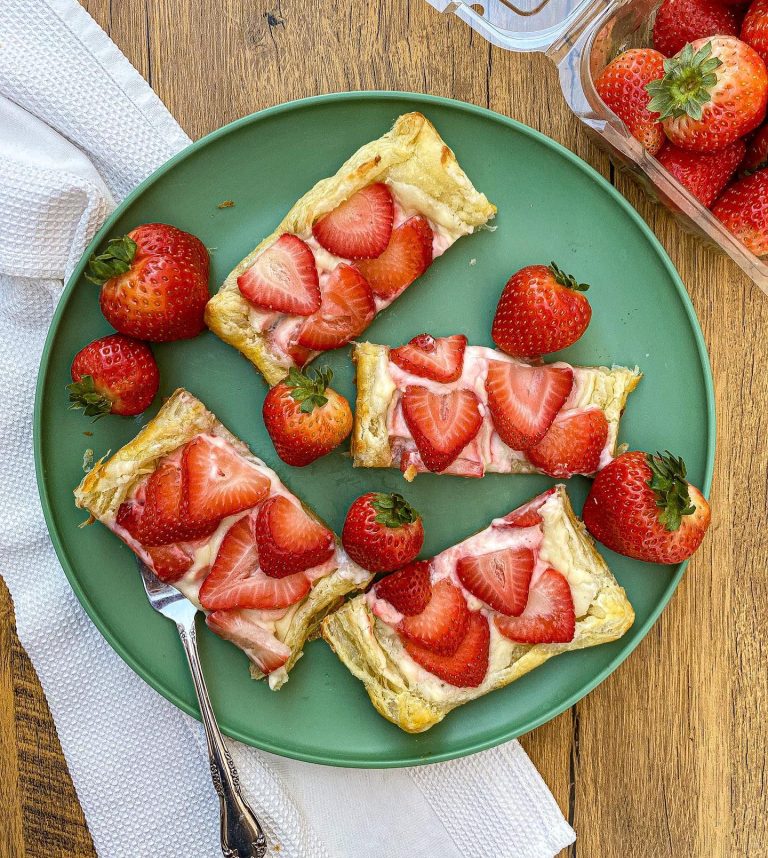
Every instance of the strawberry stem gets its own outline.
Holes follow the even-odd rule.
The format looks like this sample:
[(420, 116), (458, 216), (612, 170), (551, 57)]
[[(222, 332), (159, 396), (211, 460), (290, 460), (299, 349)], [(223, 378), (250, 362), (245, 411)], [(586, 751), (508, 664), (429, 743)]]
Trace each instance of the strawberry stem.
[(646, 460), (652, 475), (647, 484), (655, 493), (657, 507), (662, 511), (659, 516), (660, 521), (669, 532), (679, 530), (683, 516), (693, 514), (697, 508), (691, 501), (686, 479), (686, 467), (682, 458), (676, 458), (667, 450), (665, 456), (657, 452), (655, 456), (646, 453)]
[(375, 521), (390, 528), (395, 528), (416, 522), (421, 517), (399, 493), (384, 494), (375, 492), (371, 504), (377, 513)]
[(96, 390), (92, 376), (84, 375), (79, 382), (74, 382), (66, 386), (69, 393), (70, 409), (83, 409), (85, 416), (93, 417), (94, 421), (111, 412), (112, 402), (105, 396)]
[[(310, 370), (303, 372), (292, 366), (284, 383), (290, 389), (290, 394), (293, 399), (301, 403), (300, 412), (310, 413), (317, 407), (323, 407), (328, 401), (328, 397), (324, 395), (333, 377), (333, 371), (328, 367), (319, 370)], [(309, 376), (309, 371), (314, 372), (314, 379)]]
[(710, 101), (711, 90), (717, 84), (717, 76), (714, 72), (723, 63), (720, 59), (711, 56), (713, 43), (709, 42), (695, 53), (691, 43), (687, 44), (676, 57), (664, 60), (664, 78), (648, 83), (645, 88), (651, 98), (647, 106), (649, 112), (658, 113), (660, 121), (670, 117), (677, 118), (687, 115), (696, 120), (701, 120), (703, 106)]
[(576, 278), (560, 269), (553, 260), (548, 267), (555, 280), (561, 285), (576, 291), (587, 291), (589, 288), (589, 284), (577, 282)]
[(98, 285), (102, 285), (107, 281), (130, 270), (137, 248), (136, 243), (128, 235), (109, 240), (106, 250), (100, 254), (91, 255), (88, 265), (88, 269), (84, 274), (87, 280)]

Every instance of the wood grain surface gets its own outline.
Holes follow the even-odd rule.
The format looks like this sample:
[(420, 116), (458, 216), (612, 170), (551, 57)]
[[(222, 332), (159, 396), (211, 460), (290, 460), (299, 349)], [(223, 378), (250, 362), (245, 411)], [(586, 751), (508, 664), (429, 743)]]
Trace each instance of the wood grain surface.
[[(719, 442), (712, 501), (715, 515), (710, 533), (668, 608), (639, 648), (620, 669), (574, 708), (521, 740), (579, 836), (568, 858), (623, 858), (631, 852), (656, 858), (768, 856), (766, 785), (768, 678), (764, 611), (768, 605), (766, 502), (768, 493), (768, 343), (768, 301), (733, 264), (684, 233), (666, 212), (654, 206), (625, 176), (614, 174), (605, 155), (596, 150), (562, 100), (555, 70), (542, 56), (516, 55), (491, 47), (454, 16), (441, 16), (423, 0), (119, 0), (83, 0), (85, 6), (150, 83), (193, 139), (252, 111), (295, 98), (338, 90), (379, 88), (422, 91), (474, 102), (523, 121), (569, 147), (613, 181), (657, 233), (687, 285), (703, 327), (715, 376)], [(94, 854), (39, 685), (13, 631), (9, 596), (0, 591), (0, 834), (6, 855), (78, 858)]]

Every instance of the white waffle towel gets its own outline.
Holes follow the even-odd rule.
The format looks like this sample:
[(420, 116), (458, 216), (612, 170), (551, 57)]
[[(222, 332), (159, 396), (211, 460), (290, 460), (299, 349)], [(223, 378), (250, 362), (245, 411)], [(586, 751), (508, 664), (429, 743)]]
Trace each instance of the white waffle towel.
[[(218, 856), (218, 802), (210, 784), (201, 727), (139, 680), (103, 640), (71, 592), (48, 538), (37, 495), (32, 456), (32, 410), (36, 370), (51, 316), (65, 281), (91, 237), (118, 200), (189, 141), (150, 88), (75, 0), (4, 0), (0, 6), (0, 392), (0, 544), (4, 575), (14, 598), (19, 635), (40, 677), (97, 851), (104, 858), (176, 855), (203, 858)], [(539, 775), (517, 742), (461, 760), (411, 769), (383, 771), (343, 770), (286, 760), (231, 742), (244, 790), (263, 823), (270, 841), (284, 858), (438, 858), (550, 858), (576, 838)]]

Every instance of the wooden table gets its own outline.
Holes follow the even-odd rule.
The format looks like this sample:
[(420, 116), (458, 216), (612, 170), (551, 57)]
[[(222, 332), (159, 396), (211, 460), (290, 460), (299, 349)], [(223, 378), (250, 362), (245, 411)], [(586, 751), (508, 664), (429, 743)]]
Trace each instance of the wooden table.
[[(528, 123), (575, 151), (617, 186), (657, 233), (687, 285), (702, 324), (711, 357), (717, 397), (719, 448), (713, 493), (714, 519), (710, 533), (667, 610), (630, 660), (577, 706), (521, 740), (579, 836), (570, 858), (623, 858), (632, 851), (654, 858), (768, 856), (766, 813), (768, 665), (764, 611), (768, 608), (768, 531), (766, 527), (768, 402), (768, 299), (730, 262), (687, 235), (596, 150), (562, 100), (555, 70), (543, 57), (511, 54), (492, 47), (452, 16), (441, 16), (423, 0), (124, 0), (83, 0), (83, 4), (147, 79), (193, 139), (239, 117), (285, 100), (338, 90), (387, 89), (423, 91), (479, 104)], [(15, 636), (9, 596), (0, 592), (0, 855), (80, 858), (94, 854), (39, 684)]]

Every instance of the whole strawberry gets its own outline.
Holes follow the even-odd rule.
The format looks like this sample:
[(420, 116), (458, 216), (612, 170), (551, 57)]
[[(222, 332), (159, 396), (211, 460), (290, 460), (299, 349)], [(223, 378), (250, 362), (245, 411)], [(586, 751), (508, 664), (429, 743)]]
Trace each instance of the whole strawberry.
[(151, 350), (146, 344), (120, 334), (114, 334), (93, 341), (75, 355), (71, 368), (72, 384), (67, 386), (72, 409), (84, 409), (85, 415), (97, 419), (105, 414), (111, 413), (129, 416), (141, 413), (150, 405), (157, 392), (159, 384), (159, 372)]
[(564, 273), (553, 261), (549, 266), (535, 265), (525, 267), (512, 276), (505, 286), (498, 303), (492, 327), (492, 338), (499, 348), (511, 355), (523, 357), (535, 357), (566, 348), (578, 340), (583, 334), (591, 319), (591, 307), (583, 292), (589, 288), (587, 284), (579, 284), (573, 276)]
[(349, 556), (362, 567), (372, 572), (394, 571), (415, 559), (423, 545), (424, 535), (421, 516), (410, 506), (400, 494), (368, 493), (355, 500), (348, 511), (342, 533), (342, 543)]
[(125, 236), (110, 240), (105, 251), (91, 257), (85, 277), (102, 287), (100, 302), (106, 320), (121, 333), (152, 342), (162, 342), (194, 337), (204, 329), (204, 310), (209, 297), (208, 285), (209, 271), (208, 253), (199, 239), (172, 226), (164, 224), (146, 224), (133, 230)]
[(627, 556), (654, 563), (669, 564), (679, 563), (691, 556), (699, 546), (710, 523), (710, 508), (700, 491), (685, 480), (686, 472), (684, 461), (669, 453), (652, 455), (642, 452), (628, 452), (620, 455), (596, 475), (583, 509), (583, 520), (591, 534), (610, 549)]
[(721, 150), (711, 153), (691, 152), (669, 144), (657, 157), (660, 163), (706, 207), (710, 207), (741, 163), (746, 151), (745, 143), (740, 139), (733, 142)]
[(768, 63), (768, 2), (764, 0), (754, 0), (749, 7), (741, 28), (741, 39), (757, 51), (764, 62)]
[(735, 237), (757, 256), (768, 255), (768, 169), (763, 169), (734, 183), (724, 191), (712, 208), (712, 212)]
[(648, 111), (649, 98), (645, 86), (662, 77), (664, 73), (664, 57), (659, 51), (648, 48), (627, 50), (618, 56), (602, 70), (594, 82), (597, 92), (608, 107), (624, 122), (632, 136), (636, 138), (650, 154), (655, 155), (664, 146), (665, 136), (656, 114)]
[[(280, 458), (288, 464), (296, 466), (304, 466), (327, 454), (341, 443), (351, 432), (353, 420), (349, 403), (345, 398), (329, 387), (333, 374), (329, 368), (303, 373), (292, 366), (287, 377), (268, 392), (263, 403), (263, 417), (266, 428)], [(309, 372), (315, 373), (311, 378)]]
[(765, 116), (768, 99), (768, 72), (762, 60), (753, 48), (733, 36), (715, 36), (690, 42), (674, 58), (664, 60), (664, 77), (648, 84), (646, 89), (651, 98), (647, 109), (658, 113), (667, 136), (678, 147), (698, 152), (713, 152), (721, 149), (758, 126)]
[(720, 35), (738, 36), (740, 13), (732, 6), (726, 6), (716, 0), (664, 0), (656, 14), (653, 31), (653, 43), (655, 48), (667, 57), (674, 56), (688, 43), (698, 39)]

